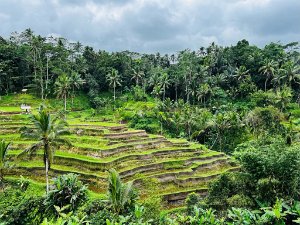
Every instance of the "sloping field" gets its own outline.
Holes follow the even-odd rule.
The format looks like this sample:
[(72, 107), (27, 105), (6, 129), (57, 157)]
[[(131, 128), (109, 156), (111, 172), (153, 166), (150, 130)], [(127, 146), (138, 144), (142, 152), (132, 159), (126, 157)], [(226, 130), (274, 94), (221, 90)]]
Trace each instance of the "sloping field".
[[(72, 172), (78, 174), (82, 180), (88, 183), (90, 189), (96, 192), (105, 193), (106, 188), (107, 170), (114, 167), (120, 174), (124, 181), (133, 181), (135, 185), (141, 192), (143, 198), (155, 193), (161, 196), (167, 203), (176, 205), (181, 204), (189, 193), (196, 192), (203, 196), (207, 193), (207, 183), (223, 172), (239, 169), (231, 162), (229, 157), (221, 153), (209, 150), (200, 144), (192, 143), (182, 139), (168, 139), (159, 135), (151, 135), (142, 130), (133, 130), (122, 124), (102, 122), (95, 120), (79, 119), (82, 112), (78, 111), (67, 117), (71, 134), (66, 136), (72, 143), (71, 147), (62, 147), (56, 151), (50, 174), (52, 177), (60, 174)], [(20, 138), (19, 129), (24, 126), (30, 127), (29, 115), (22, 113), (18, 106), (0, 106), (0, 139), (12, 142), (9, 156), (13, 161), (13, 167), (6, 171), (7, 176), (19, 177), (21, 175), (44, 183), (44, 168), (41, 151), (31, 157), (25, 156), (16, 160), (16, 156), (35, 141)]]

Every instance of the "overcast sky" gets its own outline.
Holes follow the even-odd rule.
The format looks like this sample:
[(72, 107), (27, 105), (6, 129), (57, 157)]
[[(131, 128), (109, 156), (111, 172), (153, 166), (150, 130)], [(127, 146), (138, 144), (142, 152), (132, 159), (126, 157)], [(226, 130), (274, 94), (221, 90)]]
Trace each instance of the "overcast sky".
[(127, 50), (141, 52), (156, 52), (169, 53), (188, 48), (197, 49), (201, 46), (207, 46), (213, 41), (221, 45), (231, 45), (244, 38), (252, 44), (263, 46), (267, 43), (280, 41), (284, 43), (295, 41), (300, 41), (300, 0), (0, 0), (0, 36), (8, 37), (12, 31), (22, 31), (29, 27), (38, 34), (45, 35), (54, 34), (62, 36), (74, 41), (78, 40), (84, 44), (99, 49), (110, 51), (116, 51)]

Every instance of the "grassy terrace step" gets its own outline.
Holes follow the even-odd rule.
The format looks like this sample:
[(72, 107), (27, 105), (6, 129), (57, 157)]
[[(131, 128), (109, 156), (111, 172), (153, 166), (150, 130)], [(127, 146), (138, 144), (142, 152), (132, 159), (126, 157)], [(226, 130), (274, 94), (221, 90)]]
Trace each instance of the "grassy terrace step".
[(208, 157), (203, 160), (196, 163), (191, 164), (190, 167), (181, 168), (173, 170), (169, 169), (170, 170), (161, 171), (160, 173), (156, 173), (150, 176), (151, 178), (155, 178), (159, 180), (162, 183), (172, 182), (180, 176), (189, 176), (189, 175), (193, 176), (193, 174), (197, 171), (205, 169), (203, 168), (207, 168), (209, 169), (215, 166), (216, 165), (224, 164), (228, 162), (228, 158), (227, 157), (216, 155), (218, 156), (212, 157)]
[[(191, 152), (199, 150), (198, 148), (186, 147), (173, 147), (165, 146), (159, 148), (160, 152), (156, 154), (156, 156), (170, 154), (168, 153), (173, 153), (177, 152), (178, 153), (187, 152)], [(102, 158), (116, 156), (122, 154), (129, 154), (136, 153), (141, 151), (141, 149), (126, 149), (128, 150), (119, 151), (113, 152), (115, 153), (110, 152), (110, 150), (105, 150), (105, 153), (107, 153), (107, 154), (103, 154), (104, 152), (104, 150), (100, 152), (100, 154), (98, 153), (92, 154), (94, 155), (88, 154), (95, 157)], [(146, 151), (148, 150), (143, 150)], [(155, 147), (154, 149), (156, 149)]]
[(178, 186), (183, 187), (189, 186), (192, 184), (206, 183), (216, 178), (221, 174), (227, 172), (232, 172), (236, 171), (240, 169), (239, 167), (232, 167), (229, 165), (225, 166), (223, 167), (225, 168), (214, 170), (205, 171), (208, 173), (201, 175), (203, 176), (195, 176), (195, 174), (194, 173), (193, 177), (182, 179), (184, 178), (176, 178), (174, 181)]
[[(149, 150), (145, 152), (141, 152), (136, 154), (125, 154), (118, 156), (120, 157), (97, 159), (92, 157), (81, 155), (77, 155), (73, 153), (70, 153), (62, 151), (56, 151), (54, 161), (59, 164), (66, 165), (74, 166), (80, 168), (85, 167), (92, 171), (104, 171), (109, 168), (114, 167), (118, 168), (123, 166), (126, 164), (134, 163), (133, 160), (139, 160), (147, 162), (147, 161), (159, 158), (160, 159), (170, 159), (183, 156), (192, 157), (196, 154), (201, 154), (197, 150), (186, 151), (180, 152), (176, 150), (169, 150), (167, 151), (159, 149), (157, 150)], [(11, 150), (8, 153), (9, 157), (13, 157), (22, 152), (19, 150)], [(38, 151), (38, 155), (42, 160), (42, 151)]]
[[(228, 159), (226, 158), (218, 155), (212, 156), (203, 155), (203, 156), (200, 155), (197, 159), (197, 163), (194, 162), (196, 161), (192, 161), (191, 162), (190, 157), (181, 159), (171, 160), (166, 160), (158, 161), (158, 162), (145, 165), (133, 166), (130, 168), (126, 168), (126, 170), (124, 171), (120, 171), (120, 175), (124, 178), (132, 177), (133, 176), (139, 173), (141, 173), (144, 175), (150, 175), (148, 174), (150, 171), (150, 174), (154, 172), (156, 173), (161, 172), (159, 173), (175, 170), (176, 172), (158, 175), (152, 175), (153, 179), (154, 177), (159, 179), (159, 176), (167, 176), (171, 175), (174, 178), (176, 174), (177, 174), (183, 170), (194, 172), (194, 169), (199, 169), (197, 168), (208, 166), (211, 164), (219, 162), (224, 162)], [(192, 164), (192, 167), (188, 167), (191, 166)]]
[[(2, 129), (5, 130), (11, 130), (15, 131), (15, 130), (19, 131), (20, 128), (24, 126), (12, 125), (1, 125), (1, 131)], [(26, 126), (26, 127), (30, 128), (34, 128), (31, 126)]]
[[(90, 190), (95, 191), (98, 193), (105, 193), (107, 189), (107, 174), (103, 174), (106, 176), (99, 176), (94, 174), (90, 174), (81, 172), (80, 173), (75, 170), (68, 168), (62, 169), (64, 168), (54, 166), (49, 172), (49, 177), (52, 178), (58, 177), (56, 176), (60, 174), (73, 173), (79, 175), (79, 177), (84, 183), (88, 184)], [(28, 167), (22, 167), (14, 168), (10, 170), (5, 172), (6, 176), (14, 177), (19, 178), (21, 175), (27, 178), (44, 183), (45, 181), (45, 169), (41, 164), (40, 166)]]
[[(60, 174), (61, 174), (65, 172), (78, 174), (87, 179), (88, 178), (93, 178), (106, 179), (107, 175), (105, 171), (101, 172), (102, 171), (94, 172), (96, 171), (93, 172), (86, 170), (79, 169), (75, 167), (68, 166), (59, 164), (52, 164), (51, 166), (51, 170)], [(43, 163), (42, 160), (37, 161), (33, 160), (34, 161), (24, 162), (17, 162), (14, 167), (14, 169), (33, 169), (31, 170), (38, 169), (44, 169), (45, 168)]]
[(185, 190), (187, 189), (175, 192), (171, 192), (162, 194), (161, 195), (164, 201), (165, 201), (169, 204), (174, 205), (179, 205), (183, 204), (188, 194), (193, 193), (193, 192), (198, 194), (202, 197), (204, 197), (207, 195), (208, 191), (209, 190), (205, 187), (200, 187), (202, 188), (196, 188)]
[(105, 127), (105, 125), (100, 125), (94, 124), (96, 125), (90, 124), (85, 124), (80, 123), (76, 124), (69, 124), (70, 128), (74, 128), (87, 129), (91, 128), (94, 129), (106, 129), (112, 131), (126, 131), (128, 129), (127, 126), (123, 125), (117, 125), (113, 124), (109, 125), (107, 123)]
[(85, 153), (90, 152), (91, 156), (95, 154), (101, 157), (106, 157), (116, 155), (123, 152), (136, 150), (136, 151), (140, 150), (144, 150), (162, 147), (168, 146), (172, 145), (166, 140), (153, 140), (155, 141), (150, 141), (125, 144), (118, 144), (107, 146), (96, 146), (87, 144), (83, 144), (73, 143), (73, 146), (78, 149), (78, 152)]
[(129, 139), (133, 137), (148, 137), (149, 135), (143, 130), (138, 130), (134, 131), (128, 131), (120, 133), (121, 132), (117, 133), (112, 133), (104, 134), (104, 137), (110, 139)]
[(0, 127), (5, 126), (17, 126), (21, 127), (27, 125), (31, 125), (29, 122), (25, 121), (17, 121), (9, 120), (11, 121), (0, 120)]
[(157, 136), (150, 137), (152, 136), (144, 137), (140, 137), (136, 139), (119, 140), (117, 140), (113, 142), (120, 143), (132, 143), (141, 142), (155, 140), (169, 140), (165, 138), (165, 137), (157, 135)]

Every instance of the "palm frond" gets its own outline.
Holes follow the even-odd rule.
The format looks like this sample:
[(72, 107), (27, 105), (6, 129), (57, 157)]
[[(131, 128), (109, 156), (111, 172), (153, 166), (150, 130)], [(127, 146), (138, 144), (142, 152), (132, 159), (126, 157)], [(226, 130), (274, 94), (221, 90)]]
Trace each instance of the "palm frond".
[(44, 144), (43, 141), (41, 141), (39, 142), (34, 144), (27, 148), (19, 154), (18, 153), (17, 158), (21, 157), (27, 154), (29, 154), (31, 156), (35, 155), (38, 150), (41, 149), (41, 148), (43, 145)]

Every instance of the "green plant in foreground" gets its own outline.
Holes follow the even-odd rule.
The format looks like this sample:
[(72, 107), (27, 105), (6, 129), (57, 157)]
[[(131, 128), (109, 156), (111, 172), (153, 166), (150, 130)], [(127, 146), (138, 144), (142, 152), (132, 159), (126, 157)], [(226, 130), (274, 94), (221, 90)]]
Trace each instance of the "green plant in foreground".
[(134, 196), (132, 182), (126, 184), (122, 183), (121, 179), (119, 175), (115, 169), (111, 169), (109, 171), (108, 184), (109, 182), (108, 191), (108, 200), (111, 205), (113, 210), (116, 214), (120, 214), (125, 208), (126, 204), (128, 206), (134, 202), (134, 199), (131, 198)]
[(58, 209), (64, 208), (64, 211), (68, 210), (69, 211), (73, 211), (82, 203), (87, 199), (87, 187), (78, 179), (78, 175), (70, 173), (70, 174), (61, 175), (55, 179), (54, 180), (54, 184), (52, 189), (47, 196), (45, 203), (50, 207), (54, 207), (58, 213)]

